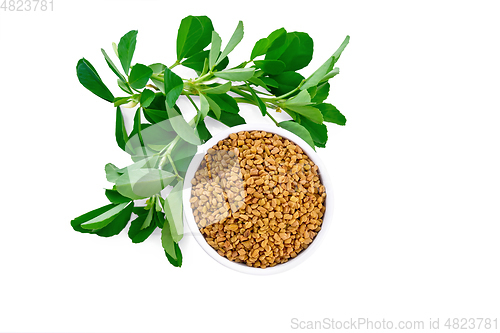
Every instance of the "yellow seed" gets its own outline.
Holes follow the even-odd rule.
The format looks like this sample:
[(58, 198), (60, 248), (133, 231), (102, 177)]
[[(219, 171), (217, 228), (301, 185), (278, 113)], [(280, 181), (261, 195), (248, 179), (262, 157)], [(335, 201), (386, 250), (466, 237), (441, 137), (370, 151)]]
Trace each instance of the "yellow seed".
[(231, 224), (226, 227), (228, 230), (235, 231), (238, 229), (238, 225), (236, 224)]

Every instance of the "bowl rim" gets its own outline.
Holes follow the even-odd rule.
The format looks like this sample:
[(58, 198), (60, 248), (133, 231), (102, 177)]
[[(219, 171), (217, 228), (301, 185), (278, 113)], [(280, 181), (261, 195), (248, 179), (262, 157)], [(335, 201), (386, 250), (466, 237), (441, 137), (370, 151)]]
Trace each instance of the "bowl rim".
[[(204, 144), (200, 146), (196, 154), (191, 161), (185, 175), (182, 199), (183, 203), (184, 219), (190, 230), (197, 242), (207, 254), (222, 265), (239, 272), (256, 275), (269, 275), (283, 272), (297, 266), (308, 258), (316, 249), (326, 235), (332, 220), (333, 208), (333, 200), (332, 185), (329, 177), (327, 168), (321, 160), (318, 153), (300, 137), (293, 133), (280, 127), (274, 125), (253, 123), (254, 124), (245, 124), (227, 128), (216, 134)], [(238, 263), (231, 261), (225, 257), (219, 255), (206, 241), (195, 222), (190, 203), (192, 185), (191, 181), (208, 149), (214, 146), (221, 140), (225, 139), (232, 133), (242, 132), (240, 131), (263, 131), (279, 135), (299, 145), (311, 160), (317, 165), (320, 172), (320, 178), (326, 192), (325, 209), (321, 230), (316, 236), (311, 244), (296, 257), (284, 263), (271, 267), (266, 267), (265, 269), (248, 266), (242, 263)]]

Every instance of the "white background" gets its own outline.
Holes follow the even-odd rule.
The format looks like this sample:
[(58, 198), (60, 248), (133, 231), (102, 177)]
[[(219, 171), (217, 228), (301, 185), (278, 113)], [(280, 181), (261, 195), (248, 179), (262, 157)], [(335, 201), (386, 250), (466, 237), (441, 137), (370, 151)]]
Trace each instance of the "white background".
[[(313, 320), (367, 317), (373, 320), (424, 320), (441, 317), (441, 328), (447, 317), (500, 317), (500, 230), (499, 121), (500, 33), (499, 6), (497, 1), (246, 1), (54, 1), (54, 12), (0, 12), (1, 182), (0, 267), (0, 331), (44, 332), (289, 332), (292, 319)], [(133, 28), (140, 30), (134, 62), (171, 64), (175, 59), (175, 40), (180, 19), (188, 15), (208, 15), (226, 44), (240, 19), (245, 23), (245, 37), (230, 57), (233, 65), (247, 59), (255, 42), (277, 28), (308, 32), (315, 42), (315, 54), (310, 66), (301, 72), (306, 76), (323, 63), (349, 33), (351, 41), (337, 65), (342, 73), (333, 79), (329, 98), (347, 117), (346, 127), (329, 124), (329, 147), (320, 150), (334, 184), (335, 211), (330, 232), (312, 257), (293, 270), (274, 276), (251, 276), (232, 271), (211, 260), (189, 234), (181, 241), (185, 261), (181, 269), (170, 266), (163, 253), (158, 232), (142, 244), (132, 244), (125, 233), (109, 239), (74, 232), (69, 223), (72, 218), (106, 204), (104, 166), (108, 161), (124, 167), (130, 160), (114, 143), (114, 108), (79, 85), (74, 67), (81, 56), (89, 60), (116, 95), (120, 93), (99, 49), (103, 47), (112, 55), (111, 43)], [(249, 121), (263, 121), (252, 107), (243, 111)]]

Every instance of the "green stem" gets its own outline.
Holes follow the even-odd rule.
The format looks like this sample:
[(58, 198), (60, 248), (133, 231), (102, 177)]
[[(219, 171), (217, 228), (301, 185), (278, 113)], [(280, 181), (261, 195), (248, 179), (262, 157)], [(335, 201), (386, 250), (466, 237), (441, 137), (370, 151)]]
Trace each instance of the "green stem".
[[(246, 99), (254, 101), (254, 99), (252, 95), (242, 91), (239, 87), (233, 86), (232, 86), (230, 90), (231, 91), (240, 95), (241, 96), (246, 98)], [(257, 105), (256, 103), (255, 105)]]
[(208, 80), (209, 79), (213, 76), (213, 75), (212, 71), (209, 71), (209, 72), (201, 76), (194, 80), (192, 81), (195, 83)]
[(183, 177), (180, 176), (171, 157), (169, 153), (167, 156), (169, 161), (171, 164), (174, 172), (178, 179), (183, 180)]
[(177, 61), (172, 65), (168, 68), (171, 69), (172, 69), (178, 65), (180, 65), (181, 64), (179, 60), (175, 60)]
[(200, 112), (199, 108), (198, 107), (193, 100), (190, 95), (186, 95), (186, 96), (188, 99), (192, 104), (195, 108), (197, 112), (198, 115)]
[(164, 77), (159, 75), (160, 74), (152, 74), (151, 78), (159, 81), (164, 82)]
[(275, 120), (273, 116), (266, 110), (267, 117), (268, 116), (269, 116), (271, 120), (275, 123), (276, 126), (280, 127), (279, 123)]
[(298, 89), (299, 91), (302, 85), (305, 81), (304, 79), (296, 88), (291, 91), (287, 93), (282, 95), (275, 98), (273, 99), (276, 100), (283, 99), (298, 91)]
[(255, 105), (257, 105), (255, 101), (249, 100), (245, 98), (239, 97), (233, 97), (237, 103), (245, 103)]
[[(247, 86), (233, 86), (230, 90), (242, 96), (248, 97), (253, 100), (253, 95), (248, 94), (242, 91), (243, 90), (249, 91), (246, 87)], [(269, 98), (261, 97), (259, 96), (262, 101), (267, 102), (274, 102), (278, 99), (274, 98)], [(261, 93), (260, 91), (257, 93)], [(243, 89), (243, 88), (245, 88), (247, 89)]]

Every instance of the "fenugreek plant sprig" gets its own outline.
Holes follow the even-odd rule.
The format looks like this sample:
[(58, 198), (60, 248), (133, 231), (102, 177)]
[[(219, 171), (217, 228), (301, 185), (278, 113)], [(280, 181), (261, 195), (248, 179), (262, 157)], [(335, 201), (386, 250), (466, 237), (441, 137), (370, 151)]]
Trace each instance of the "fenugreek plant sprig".
[[(182, 266), (182, 255), (178, 244), (183, 235), (182, 206), (182, 188), (187, 168), (199, 146), (212, 137), (203, 120), (208, 116), (230, 127), (246, 123), (239, 113), (239, 102), (256, 105), (263, 117), (268, 117), (278, 126), (295, 133), (313, 147), (325, 147), (328, 137), (325, 121), (345, 126), (346, 119), (332, 104), (326, 103), (330, 88), (328, 81), (339, 73), (335, 65), (349, 41), (349, 35), (326, 62), (305, 79), (298, 71), (310, 64), (313, 52), (313, 39), (305, 32), (288, 32), (282, 28), (257, 41), (249, 58), (230, 69), (228, 56), (243, 39), (243, 24), (240, 20), (229, 42), (224, 46), (210, 19), (205, 16), (188, 16), (182, 20), (177, 34), (176, 59), (169, 67), (159, 62), (148, 66), (132, 62), (137, 40), (137, 30), (130, 31), (121, 38), (118, 44), (111, 44), (122, 68), (116, 65), (103, 48), (101, 50), (106, 62), (117, 78), (117, 85), (125, 95), (118, 98), (107, 88), (91, 63), (84, 58), (79, 60), (76, 68), (79, 81), (87, 89), (116, 107), (115, 133), (117, 145), (131, 156), (133, 164), (121, 169), (110, 163), (105, 166), (106, 179), (114, 185), (105, 191), (109, 204), (80, 216), (70, 222), (75, 231), (107, 237), (119, 234), (131, 220), (128, 234), (133, 243), (139, 243), (148, 238), (157, 227), (162, 229), (162, 243), (166, 256), (171, 264), (177, 267)], [(188, 123), (177, 105), (178, 98), (185, 98), (190, 101), (197, 114)], [(123, 106), (136, 109), (132, 131), (127, 131), (121, 110)], [(194, 69), (197, 78), (183, 79), (172, 70), (179, 65)], [(292, 120), (277, 122), (272, 113), (284, 111)], [(134, 206), (134, 200), (146, 199), (146, 206)], [(162, 191), (169, 186), (173, 188), (164, 198)], [(197, 96), (198, 103), (192, 97)]]

